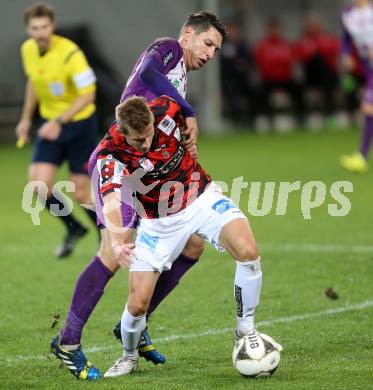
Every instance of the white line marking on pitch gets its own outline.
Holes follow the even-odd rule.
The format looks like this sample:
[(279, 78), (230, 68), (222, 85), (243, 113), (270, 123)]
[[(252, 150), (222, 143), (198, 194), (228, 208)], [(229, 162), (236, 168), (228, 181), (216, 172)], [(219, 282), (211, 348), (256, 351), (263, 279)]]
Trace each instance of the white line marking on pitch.
[[(350, 245), (334, 243), (288, 243), (284, 244), (280, 243), (272, 243), (266, 242), (260, 243), (259, 241), (259, 249), (275, 251), (294, 252), (312, 252), (331, 253), (335, 252), (356, 253), (373, 253), (373, 245)], [(11, 244), (9, 244), (2, 247), (3, 250), (12, 254), (19, 254), (25, 252), (24, 248)], [(47, 248), (47, 246), (40, 247), (31, 248), (34, 251), (38, 251), (44, 252)]]
[[(363, 302), (317, 312), (278, 318), (273, 320), (261, 321), (256, 324), (259, 326), (271, 326), (278, 323), (286, 323), (305, 320), (306, 319), (330, 315), (340, 314), (344, 312), (362, 310), (368, 308), (373, 307), (373, 300), (368, 300)], [(210, 329), (204, 332), (178, 335), (173, 335), (161, 338), (153, 339), (154, 342), (161, 343), (171, 341), (201, 337), (211, 335), (217, 335), (232, 332), (233, 334), (233, 328), (223, 328), (219, 329)], [(46, 358), (42, 355), (30, 356), (24, 356), (20, 355), (12, 358), (5, 358), (0, 357), (0, 362), (3, 358), (5, 363), (17, 363), (32, 360), (41, 360)], [(101, 352), (119, 349), (119, 344), (115, 346), (109, 346), (103, 347), (97, 346), (85, 349), (85, 352), (90, 353)]]
[(290, 252), (298, 251), (303, 252), (324, 252), (328, 253), (339, 252), (352, 253), (350, 252), (361, 253), (369, 253), (373, 254), (373, 246), (369, 245), (346, 245), (334, 243), (329, 244), (313, 243), (304, 244), (294, 243), (279, 244), (273, 243), (262, 243), (261, 245), (259, 241), (259, 249)]

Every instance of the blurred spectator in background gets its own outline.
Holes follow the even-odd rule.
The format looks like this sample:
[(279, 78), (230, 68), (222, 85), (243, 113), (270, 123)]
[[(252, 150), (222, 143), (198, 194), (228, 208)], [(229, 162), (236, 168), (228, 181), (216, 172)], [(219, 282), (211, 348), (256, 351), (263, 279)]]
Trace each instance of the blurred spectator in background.
[(281, 22), (276, 18), (270, 18), (267, 23), (267, 29), (265, 37), (257, 43), (255, 50), (255, 57), (261, 82), (259, 97), (259, 111), (273, 120), (273, 108), (271, 105), (270, 95), (275, 91), (282, 91), (287, 93), (291, 98), (299, 126), (303, 126), (304, 112), (304, 108), (302, 92), (299, 84), (294, 81), (293, 74), (296, 57), (293, 45), (283, 36)]
[(304, 79), (305, 87), (318, 90), (321, 94), (323, 99), (322, 104), (324, 114), (329, 118), (335, 111), (336, 105), (335, 98), (335, 94), (338, 83), (338, 68), (340, 45), (339, 39), (324, 30), (320, 16), (316, 14), (309, 14), (306, 20), (303, 35), (297, 43), (296, 48), (298, 57), (303, 67)]
[(228, 34), (222, 45), (220, 56), (221, 85), (223, 98), (223, 116), (230, 120), (237, 125), (247, 125), (252, 123), (253, 115), (253, 97), (250, 76), (253, 64), (252, 58), (250, 54), (248, 42), (243, 38), (239, 23), (235, 21), (231, 21), (226, 24)]

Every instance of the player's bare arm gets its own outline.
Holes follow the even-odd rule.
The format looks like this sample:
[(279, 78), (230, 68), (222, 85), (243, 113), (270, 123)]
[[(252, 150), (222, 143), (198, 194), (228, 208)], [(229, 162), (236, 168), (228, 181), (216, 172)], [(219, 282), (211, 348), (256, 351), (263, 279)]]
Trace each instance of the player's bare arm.
[(25, 91), (25, 99), (22, 111), (21, 119), (20, 120), (16, 127), (16, 136), (18, 140), (22, 139), (24, 143), (29, 141), (29, 130), (31, 126), (32, 116), (36, 108), (37, 104), (37, 98), (34, 89), (30, 80), (28, 79), (26, 84)]
[[(121, 205), (120, 192), (112, 192), (103, 197), (104, 207), (104, 215), (107, 233), (102, 237), (104, 238), (103, 247), (110, 245), (115, 261), (124, 268), (129, 268), (131, 264), (131, 260), (132, 250), (134, 249), (134, 245), (131, 240), (133, 229), (124, 228), (122, 222)], [(106, 250), (110, 252), (110, 248), (105, 248)]]

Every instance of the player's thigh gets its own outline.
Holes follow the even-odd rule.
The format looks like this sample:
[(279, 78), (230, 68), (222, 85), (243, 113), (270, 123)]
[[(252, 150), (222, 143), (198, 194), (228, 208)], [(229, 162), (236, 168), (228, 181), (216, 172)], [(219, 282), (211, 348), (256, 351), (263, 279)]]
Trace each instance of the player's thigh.
[(197, 226), (196, 233), (207, 240), (214, 247), (220, 251), (228, 250), (235, 259), (250, 259), (255, 253), (253, 242), (255, 242), (253, 235), (246, 217), (238, 207), (227, 197), (222, 194), (220, 187), (213, 182), (205, 193), (197, 199), (196, 211)]
[(50, 163), (44, 162), (34, 162), (29, 166), (29, 170), (28, 175), (29, 181), (40, 181), (46, 184), (48, 187), (49, 194), (51, 192), (58, 168), (58, 166)]
[(70, 179), (74, 184), (75, 187), (74, 196), (77, 201), (81, 203), (90, 204), (92, 203), (91, 188), (91, 184), (90, 177), (86, 174), (81, 174), (71, 173), (70, 175)]
[(244, 260), (256, 260), (259, 256), (253, 232), (247, 219), (235, 219), (229, 222), (222, 227), (219, 237), (219, 241), (220, 245), (230, 253), (234, 259), (243, 261)]
[(31, 160), (31, 168), (29, 174), (30, 179), (36, 175), (43, 175), (44, 168), (46, 169), (45, 174), (48, 179), (50, 170), (47, 166), (52, 166), (59, 167), (62, 163), (65, 157), (65, 152), (63, 144), (59, 141), (51, 141), (47, 140), (37, 137), (35, 143)]
[(183, 254), (184, 255), (192, 259), (197, 259), (202, 255), (204, 248), (204, 241), (202, 238), (195, 234), (193, 234), (189, 239), (186, 244), (182, 252)]

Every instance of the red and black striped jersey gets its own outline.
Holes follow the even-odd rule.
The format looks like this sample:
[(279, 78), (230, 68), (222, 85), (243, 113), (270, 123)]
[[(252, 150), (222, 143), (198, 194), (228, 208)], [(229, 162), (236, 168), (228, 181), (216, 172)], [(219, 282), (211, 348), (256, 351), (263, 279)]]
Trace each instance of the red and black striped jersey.
[[(157, 218), (173, 214), (183, 209), (203, 193), (211, 178), (185, 148), (182, 144), (181, 127), (183, 123), (180, 107), (177, 102), (166, 96), (161, 96), (148, 103), (154, 117), (154, 135), (150, 150), (146, 154), (138, 151), (127, 143), (125, 137), (119, 130), (119, 126), (115, 123), (109, 130), (94, 152), (100, 181), (100, 192), (102, 196), (113, 191), (122, 191), (122, 186), (131, 183), (131, 192), (136, 194), (137, 200), (141, 203), (143, 212), (147, 215), (139, 215), (143, 218)], [(136, 180), (124, 180), (135, 173), (142, 175), (140, 186), (132, 187)]]

